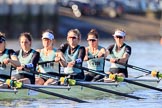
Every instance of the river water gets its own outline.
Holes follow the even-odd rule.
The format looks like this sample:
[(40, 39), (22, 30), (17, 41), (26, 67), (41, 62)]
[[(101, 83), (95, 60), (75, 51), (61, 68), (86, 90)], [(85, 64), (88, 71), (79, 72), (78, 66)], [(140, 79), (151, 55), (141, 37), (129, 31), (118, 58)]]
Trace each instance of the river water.
[[(50, 108), (98, 108), (104, 108), (102, 107), (111, 108), (131, 108), (129, 107), (138, 108), (145, 108), (143, 107), (150, 108), (162, 108), (162, 92), (157, 91), (148, 89), (147, 90), (139, 91), (134, 92), (132, 95), (147, 98), (147, 99), (140, 100), (136, 100), (128, 98), (115, 97), (110, 97), (98, 100), (87, 100), (91, 102), (92, 103), (78, 103), (62, 99), (63, 100), (49, 100), (45, 99), (35, 100), (25, 100), (5, 101), (0, 101), (0, 108)], [(129, 64), (140, 67), (150, 70), (157, 70), (162, 71), (162, 45), (161, 47), (158, 41), (127, 41), (126, 43), (132, 47), (132, 54), (129, 61)], [(10, 48), (14, 48), (15, 50), (19, 49), (19, 44), (15, 41), (8, 41), (7, 47)], [(145, 73), (141, 72), (140, 72), (129, 68), (129, 75), (137, 76)], [(99, 43), (103, 46), (106, 47), (114, 42), (112, 40), (106, 41), (108, 40), (103, 40)], [(41, 48), (41, 46), (42, 46), (40, 41), (34, 41), (33, 44), (33, 48)], [(55, 44), (57, 48), (62, 42), (63, 41), (59, 41)], [(86, 41), (84, 41), (80, 43), (85, 46), (87, 45)], [(108, 62), (106, 62), (106, 67), (110, 66)], [(158, 86), (162, 88), (162, 84), (160, 82)], [(107, 70), (107, 68), (104, 69)]]

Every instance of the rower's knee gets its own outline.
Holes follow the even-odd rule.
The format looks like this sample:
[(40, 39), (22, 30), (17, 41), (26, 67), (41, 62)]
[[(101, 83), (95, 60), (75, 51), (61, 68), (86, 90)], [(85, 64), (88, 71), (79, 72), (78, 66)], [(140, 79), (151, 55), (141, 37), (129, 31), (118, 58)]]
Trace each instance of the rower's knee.
[(44, 80), (41, 78), (36, 78), (35, 83), (35, 84), (39, 85), (43, 85), (44, 84)]
[(43, 84), (45, 85), (49, 85), (53, 83), (54, 81), (54, 79), (49, 79)]
[(119, 73), (118, 76), (122, 77), (126, 77), (125, 76), (123, 73)]

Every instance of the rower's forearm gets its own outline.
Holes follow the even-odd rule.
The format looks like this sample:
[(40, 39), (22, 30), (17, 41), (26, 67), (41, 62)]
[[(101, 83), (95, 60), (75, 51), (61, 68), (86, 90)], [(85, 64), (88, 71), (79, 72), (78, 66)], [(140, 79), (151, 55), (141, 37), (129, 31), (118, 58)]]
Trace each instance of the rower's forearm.
[(21, 66), (20, 62), (19, 61), (10, 59), (9, 61), (11, 64), (12, 65), (15, 67), (17, 67)]
[(61, 60), (60, 62), (59, 60), (60, 65), (63, 67), (67, 67), (67, 63), (65, 61)]

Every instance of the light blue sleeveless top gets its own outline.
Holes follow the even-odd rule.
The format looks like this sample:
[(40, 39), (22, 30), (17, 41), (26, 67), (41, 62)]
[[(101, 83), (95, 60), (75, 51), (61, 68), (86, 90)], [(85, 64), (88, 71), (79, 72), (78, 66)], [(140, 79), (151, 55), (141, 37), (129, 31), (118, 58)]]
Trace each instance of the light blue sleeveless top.
[[(118, 52), (116, 51), (117, 45), (115, 44), (112, 50), (112, 53), (109, 55), (113, 58), (122, 58), (125, 52), (126, 46), (126, 45), (122, 47), (122, 49)], [(127, 68), (125, 66), (114, 63), (111, 63), (111, 66), (109, 67), (114, 68)]]
[[(11, 65), (0, 64), (0, 75), (2, 75), (9, 76), (10, 78), (11, 74)], [(8, 49), (5, 49), (5, 51), (3, 55), (1, 56), (0, 57), (0, 62), (2, 63), (4, 59), (9, 58), (9, 54)]]
[[(68, 46), (64, 54), (65, 58), (67, 62), (75, 61), (78, 57), (80, 46), (78, 46), (78, 47), (74, 53), (73, 54), (69, 54), (69, 50), (70, 50), (69, 46)], [(66, 70), (67, 75), (68, 74), (73, 73), (81, 73), (81, 70), (77, 68), (71, 67), (67, 67)], [(81, 64), (76, 64), (77, 66), (81, 66)]]
[[(91, 59), (87, 61), (88, 67), (90, 69), (96, 70), (99, 71), (104, 71), (104, 67), (105, 61), (103, 57), (101, 58), (97, 58)], [(103, 47), (99, 46), (98, 47), (98, 51), (94, 54), (93, 55), (90, 49), (90, 47), (88, 47), (89, 51), (88, 49), (88, 57), (92, 58), (97, 56), (99, 52)]]
[[(20, 62), (21, 65), (25, 65), (29, 63), (30, 63), (30, 61), (33, 55), (36, 51), (32, 49), (31, 53), (26, 57), (24, 58), (22, 55), (22, 51), (23, 53), (22, 48), (19, 53), (18, 58)], [(29, 72), (23, 71), (18, 71), (18, 73), (25, 74), (32, 75), (34, 74)], [(34, 70), (34, 69), (33, 68), (33, 70)]]
[[(46, 73), (50, 72), (51, 74), (51, 72), (58, 73), (59, 69), (59, 67), (58, 62), (56, 66), (56, 63), (52, 62), (52, 63), (43, 64), (38, 66), (40, 72), (42, 73)], [(56, 53), (57, 49), (54, 48), (50, 54), (46, 55), (45, 55), (43, 50), (41, 50), (40, 54), (40, 58), (39, 62), (46, 61), (51, 61), (55, 59), (56, 55)]]

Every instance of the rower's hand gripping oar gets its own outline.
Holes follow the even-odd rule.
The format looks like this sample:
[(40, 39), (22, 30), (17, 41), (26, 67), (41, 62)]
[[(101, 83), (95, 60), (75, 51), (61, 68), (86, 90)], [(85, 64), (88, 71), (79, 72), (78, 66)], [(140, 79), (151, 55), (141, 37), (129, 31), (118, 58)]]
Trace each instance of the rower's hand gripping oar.
[(108, 77), (113, 80), (120, 82), (125, 82), (133, 84), (139, 86), (151, 89), (155, 90), (160, 91), (162, 92), (162, 89), (151, 86), (137, 82), (129, 80), (128, 78), (120, 77), (119, 77), (116, 75), (112, 74), (108, 75), (109, 74), (101, 73), (96, 71), (92, 71), (92, 70), (87, 68), (78, 66), (73, 66), (80, 69), (86, 70), (93, 73), (100, 75), (102, 75)]
[[(162, 73), (156, 71), (152, 71), (142, 68), (135, 66), (123, 63), (119, 62), (114, 62), (116, 63), (130, 68), (140, 71), (144, 72), (148, 74), (151, 74), (153, 77), (162, 78)], [(104, 60), (109, 61), (111, 60), (107, 58)]]

